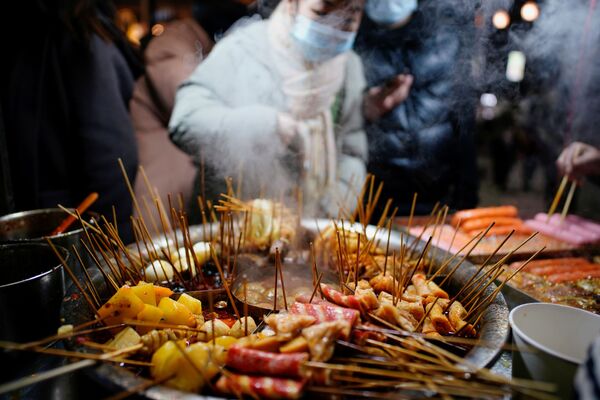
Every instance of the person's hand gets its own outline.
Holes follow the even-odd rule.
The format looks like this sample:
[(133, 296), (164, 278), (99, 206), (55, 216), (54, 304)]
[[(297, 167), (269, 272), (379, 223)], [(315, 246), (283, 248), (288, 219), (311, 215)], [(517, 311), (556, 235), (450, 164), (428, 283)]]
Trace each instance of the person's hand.
[(573, 142), (564, 149), (557, 160), (557, 166), (561, 175), (566, 175), (575, 180), (579, 180), (587, 175), (600, 174), (600, 150), (593, 146), (580, 142)]
[(366, 119), (371, 122), (374, 122), (401, 103), (408, 97), (414, 79), (412, 75), (400, 74), (383, 85), (371, 88), (364, 94), (363, 112)]
[(289, 114), (285, 113), (279, 113), (278, 117), (277, 126), (277, 130), (282, 143), (286, 146), (290, 145), (298, 135), (299, 124), (297, 120)]

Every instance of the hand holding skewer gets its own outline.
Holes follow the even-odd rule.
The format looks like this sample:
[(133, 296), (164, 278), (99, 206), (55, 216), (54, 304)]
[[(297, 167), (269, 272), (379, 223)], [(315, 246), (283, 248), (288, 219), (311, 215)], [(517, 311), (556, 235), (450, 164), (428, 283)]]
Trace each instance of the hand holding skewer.
[(600, 175), (600, 149), (594, 146), (580, 142), (573, 142), (562, 151), (556, 162), (559, 172), (573, 180), (579, 181), (584, 177), (590, 175)]
[(556, 162), (559, 172), (564, 175), (548, 212), (548, 221), (555, 212), (569, 180), (571, 180), (571, 184), (561, 213), (561, 221), (565, 218), (568, 213), (577, 185), (581, 182), (582, 178), (588, 175), (600, 175), (600, 149), (585, 143), (579, 142), (573, 142), (563, 150)]

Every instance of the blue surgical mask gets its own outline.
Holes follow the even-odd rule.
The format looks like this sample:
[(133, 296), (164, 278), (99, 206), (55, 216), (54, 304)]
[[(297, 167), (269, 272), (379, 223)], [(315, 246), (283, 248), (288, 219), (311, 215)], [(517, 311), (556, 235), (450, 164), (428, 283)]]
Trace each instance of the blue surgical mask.
[(397, 22), (407, 19), (417, 8), (417, 0), (367, 0), (365, 8), (365, 11), (369, 18), (378, 24), (385, 25), (391, 25)]
[(299, 14), (295, 17), (294, 25), (291, 32), (293, 38), (300, 48), (306, 61), (318, 63), (326, 61), (351, 49), (354, 43), (356, 32), (343, 31), (313, 20), (303, 15)]

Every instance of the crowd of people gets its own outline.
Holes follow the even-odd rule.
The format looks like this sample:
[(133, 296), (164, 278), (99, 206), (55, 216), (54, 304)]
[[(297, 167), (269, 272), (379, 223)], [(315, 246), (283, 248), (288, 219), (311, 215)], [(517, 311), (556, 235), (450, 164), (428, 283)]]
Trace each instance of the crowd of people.
[[(12, 207), (16, 210), (75, 205), (92, 190), (101, 193), (94, 210), (110, 216), (115, 205), (119, 222), (126, 227), (134, 208), (116, 159), (120, 158), (138, 196), (149, 195), (144, 180), (136, 174), (140, 164), (161, 197), (180, 193), (191, 204), (197, 196), (213, 200), (226, 189), (226, 177), (237, 178), (245, 196), (282, 196), (302, 187), (306, 212), (315, 216), (336, 216), (340, 207), (351, 209), (367, 172), (384, 181), (383, 198), (393, 198), (400, 214), (408, 214), (414, 192), (419, 193), (418, 213), (426, 213), (438, 201), (457, 209), (477, 206), (478, 178), (474, 132), (476, 97), (460, 86), (466, 73), (461, 62), (465, 35), (458, 35), (455, 26), (474, 19), (433, 0), (293, 0), (253, 2), (231, 0), (195, 1), (193, 17), (166, 23), (163, 35), (150, 39), (141, 58), (114, 24), (115, 10), (107, 1), (91, 0), (53, 1), (19, 2), (14, 13), (28, 13), (33, 31), (20, 35), (8, 35), (7, 58), (1, 65), (1, 115), (7, 151)], [(592, 145), (576, 142), (566, 147), (556, 162), (560, 170), (574, 179), (600, 174), (600, 150)], [(466, 94), (457, 107), (456, 93)], [(250, 16), (257, 9), (263, 17)]]

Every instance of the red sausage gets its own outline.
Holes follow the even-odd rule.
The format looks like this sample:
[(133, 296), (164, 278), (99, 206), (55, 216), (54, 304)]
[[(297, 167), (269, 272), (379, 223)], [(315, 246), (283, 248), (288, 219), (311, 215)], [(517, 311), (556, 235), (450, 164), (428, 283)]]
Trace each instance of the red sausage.
[(464, 210), (455, 213), (451, 221), (454, 226), (458, 225), (459, 221), (462, 221), (461, 224), (465, 223), (467, 220), (471, 219), (489, 217), (517, 217), (518, 211), (516, 207), (512, 206), (499, 206), (495, 207), (489, 207)]
[(331, 303), (323, 302), (316, 304), (311, 304), (295, 302), (292, 305), (289, 312), (292, 314), (309, 315), (316, 319), (316, 323), (329, 322), (340, 320), (349, 322), (353, 326), (357, 321), (359, 317), (359, 311), (352, 309), (337, 306)]
[(340, 306), (358, 310), (361, 311), (361, 304), (357, 296), (351, 295), (345, 295), (327, 285), (323, 284), (321, 286), (323, 294), (328, 300), (337, 305)]
[(576, 281), (581, 279), (594, 278), (600, 278), (600, 268), (592, 271), (578, 271), (552, 275), (547, 277), (546, 279), (551, 282), (556, 283), (571, 281)]
[(302, 394), (304, 381), (280, 378), (262, 377), (253, 377), (245, 375), (238, 375), (229, 373), (220, 377), (215, 386), (220, 392), (240, 397), (244, 395), (256, 398), (279, 399), (298, 399)]
[(308, 353), (293, 353), (285, 354), (273, 353), (265, 351), (245, 348), (238, 346), (232, 346), (228, 351), (226, 365), (244, 373), (252, 373), (275, 376), (298, 378), (302, 376), (301, 372), (303, 363), (307, 361), (309, 357)]

